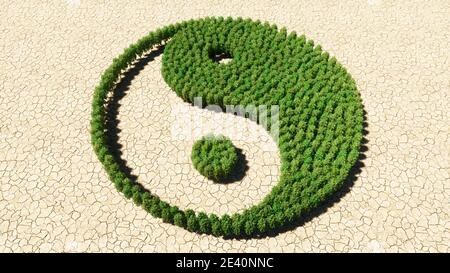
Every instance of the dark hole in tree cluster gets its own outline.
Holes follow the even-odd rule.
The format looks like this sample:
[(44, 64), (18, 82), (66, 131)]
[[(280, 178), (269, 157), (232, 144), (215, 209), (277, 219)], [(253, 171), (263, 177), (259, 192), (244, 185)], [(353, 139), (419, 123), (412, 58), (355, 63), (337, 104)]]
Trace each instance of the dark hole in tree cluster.
[(212, 52), (214, 53), (210, 54), (210, 58), (215, 62), (221, 64), (226, 64), (232, 60), (232, 58), (231, 54), (225, 51), (220, 51), (216, 52)]

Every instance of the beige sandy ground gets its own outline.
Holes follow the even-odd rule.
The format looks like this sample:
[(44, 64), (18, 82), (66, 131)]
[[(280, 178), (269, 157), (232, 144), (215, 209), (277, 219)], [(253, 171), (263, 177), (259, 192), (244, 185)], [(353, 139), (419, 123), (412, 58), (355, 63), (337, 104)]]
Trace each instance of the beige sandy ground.
[[(0, 8), (0, 252), (16, 251), (138, 251), (203, 251), (226, 252), (284, 251), (289, 252), (329, 251), (448, 252), (450, 243), (450, 132), (449, 127), (450, 57), (450, 1), (436, 1), (198, 1), (187, 3), (180, 1), (2, 1)], [(361, 92), (367, 114), (367, 149), (360, 174), (340, 200), (306, 223), (276, 236), (247, 240), (229, 240), (191, 233), (153, 218), (119, 194), (107, 178), (90, 145), (89, 126), (92, 93), (101, 73), (121, 50), (155, 28), (182, 20), (214, 15), (247, 17), (269, 21), (307, 35), (340, 60), (354, 77)], [(239, 211), (262, 199), (277, 181), (279, 172), (279, 156), (265, 130), (253, 124), (187, 106), (167, 87), (160, 74), (161, 55), (145, 66), (131, 81), (119, 109), (119, 143), (123, 145), (123, 155), (140, 182), (163, 198), (181, 207), (220, 213)], [(189, 155), (193, 139), (182, 141), (173, 138), (172, 126), (180, 116), (173, 115), (174, 108), (214, 121), (210, 125), (243, 124), (244, 132), (251, 132), (259, 137), (255, 142), (232, 136), (234, 142), (246, 156), (249, 168), (243, 180), (227, 185), (216, 185), (200, 176), (190, 165)], [(220, 126), (211, 131), (223, 132)]]

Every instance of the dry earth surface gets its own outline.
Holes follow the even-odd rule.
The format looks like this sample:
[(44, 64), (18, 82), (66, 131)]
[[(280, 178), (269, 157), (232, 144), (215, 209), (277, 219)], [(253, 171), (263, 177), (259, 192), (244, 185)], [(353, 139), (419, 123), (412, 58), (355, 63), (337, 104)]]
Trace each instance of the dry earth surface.
[[(342, 251), (409, 252), (450, 251), (450, 125), (450, 95), (450, 1), (387, 1), (381, 0), (347, 1), (196, 1), (188, 3), (184, 1), (0, 1), (0, 8), (0, 248), (1, 252), (56, 251), (167, 252), (182, 251), (245, 252), (266, 251), (279, 252)], [(119, 194), (107, 177), (91, 148), (89, 130), (92, 94), (102, 72), (126, 46), (158, 27), (192, 18), (229, 15), (264, 20), (308, 36), (343, 63), (356, 80), (367, 112), (367, 141), (360, 171), (345, 190), (307, 222), (270, 237), (242, 240), (227, 240), (206, 235), (198, 235), (155, 219)], [(279, 156), (275, 145), (262, 127), (236, 117), (189, 107), (168, 88), (160, 74), (161, 60), (160, 54), (154, 60), (148, 59), (121, 87), (123, 94), (118, 111), (119, 142), (122, 146), (123, 156), (141, 183), (163, 198), (180, 207), (222, 214), (240, 211), (261, 200), (277, 182), (279, 173)], [(193, 132), (176, 109), (203, 120), (205, 132), (220, 132), (229, 135), (246, 156), (248, 170), (243, 180), (224, 185), (217, 185), (197, 174), (189, 159), (192, 143), (204, 133), (185, 139), (174, 138), (174, 124), (178, 124), (186, 132)], [(232, 134), (225, 129), (238, 123), (245, 136)], [(246, 134), (258, 136), (250, 140)]]

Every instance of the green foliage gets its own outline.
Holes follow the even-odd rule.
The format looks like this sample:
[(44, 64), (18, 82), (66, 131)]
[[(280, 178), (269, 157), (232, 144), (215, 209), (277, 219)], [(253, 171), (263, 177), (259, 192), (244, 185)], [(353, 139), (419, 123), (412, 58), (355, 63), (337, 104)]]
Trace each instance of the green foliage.
[(230, 216), (226, 214), (220, 219), (220, 221), (222, 233), (225, 236), (230, 236), (232, 233), (232, 221)]
[(124, 185), (123, 179), (119, 178), (115, 178), (114, 181), (115, 186), (118, 191), (121, 192), (123, 191)]
[(199, 230), (199, 231), (203, 233), (210, 233), (211, 231), (211, 227), (210, 220), (206, 214), (202, 212), (198, 214)]
[(174, 217), (174, 224), (180, 227), (186, 227), (186, 221), (183, 213), (177, 213)]
[(258, 220), (257, 227), (259, 232), (262, 233), (266, 232), (267, 230), (267, 223), (265, 218), (261, 217), (262, 218), (258, 218)]
[[(217, 236), (231, 236), (252, 235), (269, 231), (296, 220), (311, 209), (319, 205), (342, 185), (350, 169), (358, 159), (363, 127), (363, 113), (361, 100), (354, 81), (341, 64), (312, 41), (271, 24), (257, 21), (219, 17), (185, 21), (159, 29), (138, 40), (117, 57), (103, 74), (93, 96), (91, 119), (91, 141), (95, 152), (116, 189), (154, 216), (194, 232), (208, 233)], [(163, 201), (133, 182), (120, 168), (107, 144), (106, 105), (110, 93), (120, 76), (137, 58), (157, 45), (167, 42), (163, 57), (162, 74), (168, 85), (187, 102), (193, 102), (194, 97), (199, 96), (208, 104), (254, 106), (266, 105), (267, 109), (274, 105), (280, 106), (279, 119), (277, 123), (269, 122), (267, 130), (278, 124), (279, 132), (278, 146), (280, 151), (282, 168), (279, 182), (261, 203), (231, 217), (227, 215), (220, 217), (190, 210), (183, 211)], [(192, 157), (193, 165), (204, 175), (217, 180), (228, 176), (236, 161), (236, 150), (228, 139), (220, 144), (210, 141), (201, 140), (193, 146)], [(233, 61), (223, 65), (211, 60), (211, 52), (231, 54)]]
[(187, 219), (187, 229), (190, 231), (199, 231), (199, 226), (198, 224), (199, 220), (195, 215), (189, 215)]
[(135, 184), (132, 188), (132, 197), (135, 204), (139, 206), (142, 204), (142, 191), (140, 187), (140, 186)]
[(203, 175), (215, 181), (221, 181), (229, 177), (232, 171), (235, 167), (238, 159), (236, 149), (228, 138), (221, 135), (217, 136), (209, 135), (195, 142), (192, 149), (191, 159), (195, 168)]
[(257, 222), (253, 221), (255, 220), (250, 219), (249, 220), (245, 222), (245, 226), (244, 230), (246, 235), (250, 235), (254, 233), (256, 228)]
[(132, 185), (130, 184), (125, 184), (123, 188), (123, 193), (126, 198), (129, 199), (133, 196), (132, 187)]
[(159, 198), (155, 197), (150, 202), (150, 212), (152, 216), (157, 217), (161, 217), (161, 213), (160, 202)]
[(231, 224), (232, 230), (232, 234), (236, 236), (238, 236), (242, 235), (245, 218), (242, 215), (236, 214), (232, 216), (232, 226)]
[(220, 236), (222, 233), (221, 223), (219, 218), (214, 214), (212, 214), (211, 216), (210, 214), (210, 219), (209, 219), (211, 224), (211, 228), (212, 234), (216, 236)]
[(137, 192), (133, 192), (133, 193), (132, 197), (135, 204), (139, 206), (142, 204), (142, 197), (140, 192), (138, 190)]

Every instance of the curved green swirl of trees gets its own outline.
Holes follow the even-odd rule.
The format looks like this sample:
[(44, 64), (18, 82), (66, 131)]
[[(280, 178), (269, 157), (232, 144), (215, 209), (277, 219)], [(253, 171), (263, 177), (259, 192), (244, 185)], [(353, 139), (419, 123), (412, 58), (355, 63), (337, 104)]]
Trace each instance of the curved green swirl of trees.
[[(116, 188), (155, 217), (159, 217), (168, 222), (195, 232), (211, 234), (217, 236), (251, 236), (277, 229), (299, 219), (328, 198), (342, 186), (352, 167), (358, 159), (363, 129), (363, 106), (354, 80), (344, 67), (312, 41), (293, 32), (289, 33), (283, 28), (258, 21), (217, 17), (191, 20), (167, 26), (150, 33), (125, 49), (104, 72), (94, 94), (92, 108), (91, 137), (94, 150)], [(262, 201), (240, 213), (220, 215), (181, 209), (166, 202), (134, 181), (123, 172), (114, 158), (112, 148), (107, 144), (106, 103), (121, 75), (138, 58), (160, 43), (166, 43), (163, 57), (162, 74), (168, 85), (185, 101), (192, 102), (195, 97), (201, 97), (206, 104), (229, 105), (279, 106), (278, 125), (279, 129), (278, 146), (281, 158), (281, 174), (278, 183)], [(219, 52), (231, 55), (232, 61), (226, 64), (218, 64), (211, 57)], [(269, 122), (267, 128), (275, 126)]]

